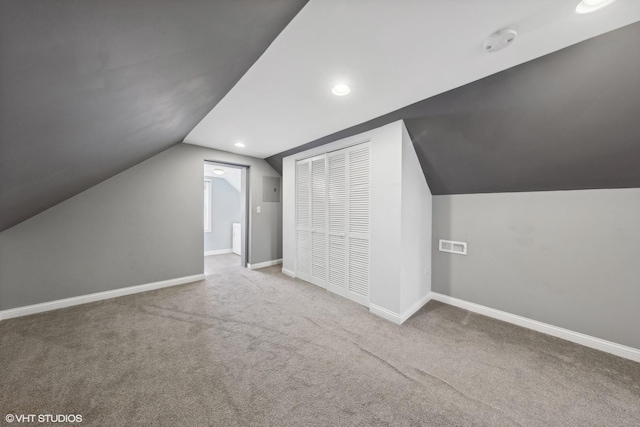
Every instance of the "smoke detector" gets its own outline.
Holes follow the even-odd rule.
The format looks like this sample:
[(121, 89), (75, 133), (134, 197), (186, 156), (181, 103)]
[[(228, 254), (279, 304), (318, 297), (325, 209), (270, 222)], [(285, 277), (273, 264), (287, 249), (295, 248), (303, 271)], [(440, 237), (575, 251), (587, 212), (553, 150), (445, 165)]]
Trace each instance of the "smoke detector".
[(517, 36), (517, 31), (513, 29), (503, 29), (492, 34), (485, 39), (483, 45), (485, 52), (496, 52), (505, 48), (512, 44), (515, 40)]

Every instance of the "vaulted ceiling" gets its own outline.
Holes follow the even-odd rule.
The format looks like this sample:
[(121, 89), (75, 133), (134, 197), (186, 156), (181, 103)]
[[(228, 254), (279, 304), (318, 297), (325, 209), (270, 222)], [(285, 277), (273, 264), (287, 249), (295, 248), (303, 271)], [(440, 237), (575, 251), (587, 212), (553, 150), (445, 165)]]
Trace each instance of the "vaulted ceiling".
[(180, 142), (235, 84), (304, 5), (307, 0), (86, 0), (1, 0), (0, 5), (0, 231), (10, 227)]
[(399, 120), (404, 120), (413, 142), (432, 193), (437, 195), (444, 194), (562, 190), (640, 187), (640, 41), (640, 23), (635, 23), (482, 79), (268, 158), (274, 168), (281, 169), (282, 157), (372, 129)]
[[(484, 0), (480, 2), (361, 0), (303, 0), (0, 0), (0, 232), (182, 141), (265, 158), (278, 170), (283, 156), (355, 134), (404, 118), (433, 194), (640, 186), (638, 113), (640, 106), (640, 0), (619, 0), (596, 14), (578, 15), (573, 11), (578, 0)], [(515, 45), (490, 55), (482, 51), (482, 39), (493, 31), (509, 26), (519, 31)], [(330, 94), (331, 86), (341, 80), (350, 84), (353, 93), (340, 99)], [(244, 150), (232, 146), (245, 141)]]
[[(323, 137), (488, 76), (640, 20), (640, 0), (618, 0), (606, 8), (590, 14), (576, 14), (577, 0), (336, 0), (311, 0), (282, 32), (268, 49), (226, 96), (185, 138), (185, 142), (264, 158)], [(519, 32), (515, 43), (507, 49), (494, 53), (486, 53), (482, 41), (493, 32), (510, 26)], [(335, 97), (330, 89), (341, 81), (352, 87), (349, 96)], [(246, 145), (241, 150), (233, 146), (238, 140)]]

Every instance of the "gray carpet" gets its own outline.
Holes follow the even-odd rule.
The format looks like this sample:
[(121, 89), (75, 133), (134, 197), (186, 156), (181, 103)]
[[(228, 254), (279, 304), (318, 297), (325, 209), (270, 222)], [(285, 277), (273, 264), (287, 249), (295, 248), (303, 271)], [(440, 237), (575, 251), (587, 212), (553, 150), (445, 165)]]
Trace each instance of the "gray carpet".
[(218, 271), (222, 270), (223, 271), (229, 267), (236, 267), (240, 266), (241, 262), (241, 257), (233, 253), (225, 253), (227, 254), (212, 255), (204, 257), (204, 272), (206, 276), (214, 274)]
[(411, 426), (422, 425), (445, 426), (640, 426), (640, 364), (432, 301), (400, 327), (369, 314), (367, 309), (315, 286), (281, 275), (278, 266), (254, 271), (229, 266), (201, 282), (0, 322), (0, 416), (7, 414), (82, 414), (83, 425), (284, 426)]

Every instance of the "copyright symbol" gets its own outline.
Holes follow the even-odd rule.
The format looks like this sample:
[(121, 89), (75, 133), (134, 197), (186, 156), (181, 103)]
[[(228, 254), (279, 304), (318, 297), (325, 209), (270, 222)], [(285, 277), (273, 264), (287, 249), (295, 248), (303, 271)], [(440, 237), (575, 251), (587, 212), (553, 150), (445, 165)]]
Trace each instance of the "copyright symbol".
[(11, 423), (14, 421), (15, 417), (13, 414), (6, 414), (5, 418), (6, 422)]

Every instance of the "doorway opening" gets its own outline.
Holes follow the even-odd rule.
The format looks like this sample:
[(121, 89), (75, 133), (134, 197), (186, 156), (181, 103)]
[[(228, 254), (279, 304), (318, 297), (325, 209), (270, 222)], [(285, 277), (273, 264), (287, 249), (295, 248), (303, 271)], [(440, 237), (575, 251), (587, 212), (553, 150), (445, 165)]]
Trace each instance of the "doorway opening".
[(204, 271), (206, 276), (222, 272), (230, 268), (246, 267), (248, 256), (248, 175), (248, 166), (211, 161), (204, 161), (204, 192)]

